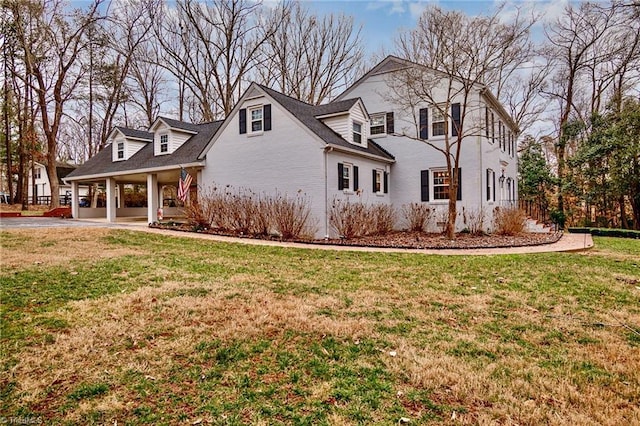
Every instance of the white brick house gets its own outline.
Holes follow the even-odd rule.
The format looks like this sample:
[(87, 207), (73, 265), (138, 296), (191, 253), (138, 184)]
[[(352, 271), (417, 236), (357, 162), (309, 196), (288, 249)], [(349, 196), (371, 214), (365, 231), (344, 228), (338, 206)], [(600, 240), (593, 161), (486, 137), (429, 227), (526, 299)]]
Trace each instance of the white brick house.
[[(402, 205), (413, 202), (426, 203), (434, 209), (446, 208), (447, 176), (443, 173), (444, 157), (420, 139), (438, 143), (441, 132), (451, 132), (428, 104), (417, 105), (413, 112), (391, 102), (385, 94), (393, 70), (411, 63), (389, 56), (331, 103), (317, 106), (307, 104), (255, 83), (251, 85), (224, 121), (195, 125), (159, 117), (146, 132), (118, 128), (111, 136), (111, 145), (68, 176), (66, 180), (73, 183), (104, 181), (107, 189), (106, 219), (113, 221), (122, 213), (116, 209), (116, 186), (122, 183), (146, 183), (148, 188), (147, 219), (156, 221), (161, 187), (178, 181), (179, 172), (184, 166), (194, 178), (199, 192), (213, 185), (250, 189), (257, 193), (306, 194), (310, 202), (317, 237), (334, 236), (328, 221), (331, 202), (336, 198), (369, 204), (391, 204), (398, 212)], [(478, 87), (470, 123), (483, 130), (463, 142), (457, 230), (466, 228), (466, 215), (472, 211), (484, 211), (490, 224), (493, 208), (513, 202), (517, 197), (515, 140), (517, 128), (504, 110), (486, 88)], [(403, 228), (400, 219), (395, 227)], [(453, 108), (459, 108), (454, 99)]]

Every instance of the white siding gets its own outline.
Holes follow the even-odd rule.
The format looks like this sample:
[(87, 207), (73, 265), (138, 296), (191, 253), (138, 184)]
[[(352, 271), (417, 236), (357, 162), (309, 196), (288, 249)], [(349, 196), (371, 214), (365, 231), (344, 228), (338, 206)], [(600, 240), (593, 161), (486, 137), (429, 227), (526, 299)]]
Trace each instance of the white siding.
[(346, 141), (351, 141), (351, 129), (350, 118), (348, 114), (344, 114), (337, 116), (329, 117), (322, 120), (325, 124), (337, 133), (341, 135)]
[(137, 141), (127, 139), (127, 141), (125, 145), (125, 158), (128, 159), (135, 154), (147, 144), (148, 143)]
[(357, 103), (351, 108), (349, 116), (350, 120), (349, 127), (349, 136), (347, 139), (349, 142), (354, 143), (353, 138), (352, 126), (354, 122), (359, 122), (362, 126), (362, 141), (361, 145), (367, 147), (367, 140), (369, 136), (369, 120), (365, 113), (360, 106), (360, 103)]
[(175, 152), (178, 148), (192, 136), (194, 136), (190, 133), (182, 132), (174, 130), (170, 132), (169, 139), (169, 152), (171, 153)]

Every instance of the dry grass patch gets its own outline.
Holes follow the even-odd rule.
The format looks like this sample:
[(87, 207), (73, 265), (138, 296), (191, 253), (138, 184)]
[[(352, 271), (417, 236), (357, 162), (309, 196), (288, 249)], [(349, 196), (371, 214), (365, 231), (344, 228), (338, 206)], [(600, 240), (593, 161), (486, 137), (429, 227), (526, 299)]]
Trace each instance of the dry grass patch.
[(116, 246), (105, 241), (106, 237), (110, 235), (111, 231), (107, 229), (99, 228), (89, 230), (81, 228), (39, 228), (36, 230), (3, 230), (0, 234), (0, 247), (2, 260), (3, 272), (20, 269), (33, 265), (43, 266), (64, 265), (75, 261), (94, 260), (146, 253), (144, 249)]

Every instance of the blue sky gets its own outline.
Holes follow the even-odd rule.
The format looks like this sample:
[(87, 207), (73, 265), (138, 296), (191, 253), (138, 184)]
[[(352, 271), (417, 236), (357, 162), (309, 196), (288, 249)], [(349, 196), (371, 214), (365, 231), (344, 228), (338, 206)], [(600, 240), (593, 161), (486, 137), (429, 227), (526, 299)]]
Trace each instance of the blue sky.
[[(342, 13), (354, 17), (356, 25), (362, 25), (362, 35), (366, 46), (367, 54), (378, 52), (380, 47), (384, 47), (388, 53), (393, 47), (393, 40), (399, 29), (410, 29), (414, 27), (417, 19), (423, 10), (430, 4), (436, 4), (445, 9), (462, 11), (468, 15), (473, 15), (490, 13), (498, 2), (491, 0), (411, 0), (342, 0), (306, 0), (306, 4), (309, 8), (322, 14), (327, 13)], [(564, 7), (568, 0), (513, 0), (508, 1), (504, 11), (505, 19), (508, 19), (510, 13), (515, 7), (519, 7), (541, 13), (545, 19), (553, 19), (557, 14)]]

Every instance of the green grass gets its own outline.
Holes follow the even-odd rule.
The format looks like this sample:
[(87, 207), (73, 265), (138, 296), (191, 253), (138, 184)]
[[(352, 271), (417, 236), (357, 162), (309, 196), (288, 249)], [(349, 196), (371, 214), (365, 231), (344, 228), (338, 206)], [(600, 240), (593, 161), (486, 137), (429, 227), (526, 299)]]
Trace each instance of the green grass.
[[(558, 415), (568, 422), (639, 421), (640, 377), (637, 366), (640, 343), (640, 241), (594, 237), (596, 249), (586, 254), (551, 254), (454, 257), (294, 249), (220, 243), (115, 230), (106, 237), (90, 243), (106, 249), (131, 248), (138, 253), (106, 258), (70, 258), (65, 264), (25, 264), (0, 272), (2, 376), (0, 394), (2, 416), (39, 415), (52, 424), (82, 423), (171, 424), (202, 421), (220, 424), (396, 424), (401, 417), (409, 417), (414, 424), (449, 422), (454, 415), (466, 422), (544, 423)], [(13, 234), (4, 231), (0, 236), (2, 247), (21, 251), (21, 245)], [(32, 242), (52, 251), (61, 243), (55, 239)], [(73, 357), (76, 350), (89, 355)], [(619, 407), (613, 415), (606, 407)]]

